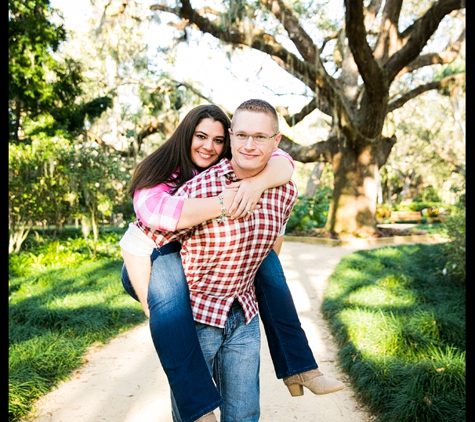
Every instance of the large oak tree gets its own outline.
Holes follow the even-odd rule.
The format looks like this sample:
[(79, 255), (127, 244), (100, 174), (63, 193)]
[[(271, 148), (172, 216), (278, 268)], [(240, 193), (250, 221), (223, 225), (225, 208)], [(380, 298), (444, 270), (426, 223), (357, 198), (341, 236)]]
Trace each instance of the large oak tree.
[[(453, 84), (462, 84), (465, 79), (464, 71), (441, 78), (434, 77), (436, 68), (453, 62), (465, 48), (465, 0), (446, 0), (417, 2), (398, 0), (345, 0), (342, 18), (338, 27), (319, 17), (323, 16), (320, 2), (286, 2), (282, 0), (261, 0), (256, 2), (222, 1), (224, 10), (215, 10), (209, 7), (195, 8), (189, 0), (184, 0), (171, 7), (169, 2), (158, 2), (151, 7), (153, 11), (170, 13), (181, 20), (175, 23), (185, 40), (187, 31), (196, 30), (212, 35), (224, 43), (240, 48), (249, 47), (270, 56), (280, 67), (305, 84), (312, 96), (307, 105), (294, 115), (284, 116), (291, 127), (317, 109), (331, 118), (331, 128), (327, 139), (304, 146), (285, 136), (279, 145), (291, 154), (294, 159), (303, 163), (320, 162), (331, 163), (334, 176), (334, 191), (325, 230), (339, 236), (348, 233), (374, 233), (376, 228), (375, 216), (379, 170), (386, 162), (397, 139), (391, 134), (383, 134), (383, 127), (388, 114), (424, 92), (441, 89)], [(453, 37), (446, 37), (447, 26), (451, 28)]]

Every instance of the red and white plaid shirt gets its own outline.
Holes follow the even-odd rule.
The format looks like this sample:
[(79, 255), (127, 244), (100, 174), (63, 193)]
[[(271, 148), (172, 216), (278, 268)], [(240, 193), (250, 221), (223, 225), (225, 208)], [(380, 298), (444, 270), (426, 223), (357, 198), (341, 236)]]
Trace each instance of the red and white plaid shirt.
[[(258, 312), (254, 289), (254, 280), (258, 267), (272, 248), (279, 234), (289, 218), (298, 194), (295, 183), (291, 181), (286, 185), (266, 190), (261, 197), (261, 208), (253, 213), (249, 219), (226, 220), (220, 224), (214, 218), (192, 228), (174, 232), (153, 231), (139, 224), (144, 232), (156, 242), (158, 248), (170, 242), (176, 240), (182, 243), (181, 255), (190, 293), (191, 303), (195, 321), (221, 328), (225, 327), (228, 311), (236, 298), (243, 308), (247, 324)], [(201, 173), (186, 183), (177, 191), (176, 195), (193, 198), (216, 196), (225, 188), (226, 184), (237, 180), (229, 160), (223, 159), (217, 164)]]

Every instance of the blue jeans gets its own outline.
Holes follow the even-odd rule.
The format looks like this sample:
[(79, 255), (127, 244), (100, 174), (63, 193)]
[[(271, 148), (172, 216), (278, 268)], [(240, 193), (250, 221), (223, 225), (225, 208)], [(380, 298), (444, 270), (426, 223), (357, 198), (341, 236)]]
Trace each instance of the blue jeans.
[(271, 356), (276, 374), (278, 379), (305, 372), (318, 367), (301, 324), (279, 259), (276, 253), (272, 250), (260, 265), (255, 278), (255, 285), (260, 317), (263, 323)]
[[(220, 407), (221, 415), (220, 422), (258, 422), (260, 415), (259, 388), (260, 348), (260, 331), (258, 314), (247, 326), (241, 306), (237, 299), (232, 306), (224, 329), (202, 324), (196, 322), (196, 328), (202, 351), (208, 367), (216, 382), (217, 388), (224, 400), (224, 404)], [(181, 422), (176, 404), (172, 399), (173, 422)]]
[[(221, 405), (223, 401), (210, 377), (199, 343), (189, 301), (189, 292), (178, 251), (179, 245), (170, 244), (153, 253), (151, 258), (153, 263), (148, 295), (148, 300), (150, 311), (150, 326), (153, 342), (169, 382), (182, 422), (191, 422)], [(305, 334), (302, 328), (277, 254), (272, 250), (261, 265), (256, 275), (255, 284), (260, 316), (264, 326), (276, 374), (279, 379), (318, 367), (310, 348)], [(134, 299), (138, 300), (129, 281), (125, 266), (122, 270), (122, 282), (125, 289)]]
[[(210, 374), (199, 343), (190, 303), (189, 290), (184, 273), (179, 250), (181, 246), (177, 243), (172, 243), (165, 246), (158, 251), (154, 251), (151, 257), (153, 262), (147, 301), (150, 311), (149, 325), (153, 342), (177, 405), (183, 422), (192, 422), (221, 405), (223, 401)], [(122, 282), (125, 289), (134, 299), (138, 300), (129, 278), (124, 264), (122, 271)]]

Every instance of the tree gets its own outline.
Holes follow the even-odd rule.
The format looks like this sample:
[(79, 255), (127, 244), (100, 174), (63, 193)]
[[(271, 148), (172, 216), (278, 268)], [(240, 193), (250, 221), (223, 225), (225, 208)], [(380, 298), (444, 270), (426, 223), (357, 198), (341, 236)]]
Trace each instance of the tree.
[(84, 98), (107, 97), (113, 98), (113, 105), (98, 119), (89, 123), (84, 138), (89, 142), (94, 142), (105, 148), (114, 148), (122, 157), (133, 158), (130, 162), (135, 165), (141, 158), (141, 154), (146, 154), (164, 140), (176, 127), (185, 108), (198, 104), (199, 99), (193, 92), (193, 87), (188, 87), (186, 83), (174, 81), (163, 68), (152, 59), (161, 55), (148, 50), (146, 34), (153, 19), (148, 8), (140, 2), (124, 2), (120, 0), (97, 0), (90, 5), (87, 30), (72, 33), (71, 39), (64, 45), (63, 52), (74, 57), (81, 62), (88, 77), (84, 84)]
[[(414, 99), (403, 108), (396, 110), (388, 116), (386, 124), (390, 124), (394, 127), (398, 140), (382, 170), (386, 169), (385, 182), (396, 181), (390, 188), (392, 195), (397, 195), (403, 202), (405, 192), (409, 193), (408, 199), (413, 199), (430, 186), (434, 186), (441, 201), (447, 204), (456, 204), (460, 196), (465, 190), (465, 140), (456, 119), (462, 120), (466, 118), (463, 114), (458, 118), (452, 105), (453, 99), (439, 93), (431, 91), (423, 94)], [(405, 190), (401, 190), (404, 180), (411, 182)], [(459, 98), (458, 102), (462, 103), (463, 98)]]
[[(200, 9), (194, 8), (189, 0), (184, 0), (171, 7), (163, 2), (150, 6), (153, 11), (165, 12), (179, 18), (179, 22), (174, 22), (183, 40), (187, 38), (187, 32), (197, 29), (234, 48), (251, 48), (268, 55), (283, 69), (305, 84), (312, 98), (300, 112), (284, 117), (290, 126), (294, 125), (316, 109), (329, 116), (331, 128), (327, 139), (305, 147), (284, 136), (280, 146), (301, 163), (328, 162), (332, 166), (334, 178), (333, 196), (325, 228), (329, 232), (338, 235), (357, 232), (370, 234), (375, 233), (379, 170), (386, 162), (397, 140), (394, 134), (383, 132), (386, 116), (422, 93), (461, 84), (465, 79), (465, 70), (440, 78), (436, 77), (434, 70), (454, 61), (463, 51), (465, 44), (465, 0), (446, 0), (417, 2), (397, 0), (373, 0), (364, 4), (363, 0), (344, 0), (344, 19), (332, 21), (324, 15), (329, 3), (296, 1), (290, 7), (282, 0), (263, 0), (252, 2), (233, 0), (223, 2), (224, 10), (215, 10), (208, 6)], [(457, 39), (450, 37), (457, 30)]]
[(82, 87), (83, 79), (80, 63), (68, 57), (59, 57), (60, 45), (67, 40), (67, 34), (62, 25), (55, 25), (52, 18), (55, 13), (48, 0), (33, 0), (29, 1), (9, 0), (9, 248), (9, 252), (19, 252), (23, 242), (33, 227), (44, 222), (61, 228), (74, 204), (79, 215), (91, 219), (95, 243), (97, 239), (97, 215), (110, 213), (109, 198), (120, 198), (123, 190), (122, 180), (128, 180), (112, 157), (108, 157), (108, 151), (97, 152), (90, 148), (89, 156), (81, 155), (81, 165), (87, 165), (90, 171), (82, 177), (80, 187), (74, 186), (74, 155), (69, 152), (74, 146), (82, 143), (86, 123), (94, 122), (113, 103), (109, 96), (84, 98)]
[(19, 143), (21, 144), (9, 143), (9, 208), (8, 212), (9, 230), (9, 253), (20, 251), (22, 244), (34, 226), (45, 222), (55, 224), (59, 229), (67, 216), (70, 209), (66, 200), (69, 192), (68, 179), (65, 175), (68, 163), (65, 159), (70, 147), (68, 140), (56, 138), (36, 138), (29, 144)]
[(126, 196), (126, 186), (129, 180), (127, 170), (123, 164), (122, 159), (115, 154), (105, 150), (98, 145), (94, 146), (85, 146), (80, 144), (71, 147), (65, 159), (68, 164), (63, 176), (68, 179), (69, 185), (68, 200), (71, 202), (72, 216), (81, 220), (82, 231), (86, 240), (92, 230), (93, 239), (93, 249), (88, 251), (95, 256), (98, 241), (100, 216), (110, 216), (113, 208), (113, 201), (122, 201)]
[(62, 25), (53, 24), (52, 18), (57, 12), (50, 5), (50, 0), (32, 0), (27, 2), (19, 0), (9, 0), (9, 21), (8, 25), (9, 47), (9, 140), (14, 143), (31, 142), (28, 136), (43, 133), (53, 137), (58, 130), (67, 131), (71, 137), (82, 133), (86, 117), (92, 120), (100, 116), (111, 104), (111, 99), (107, 97), (94, 98), (90, 101), (81, 100), (83, 76), (80, 63), (67, 57), (60, 61), (58, 55), (61, 44), (67, 40), (67, 33)]

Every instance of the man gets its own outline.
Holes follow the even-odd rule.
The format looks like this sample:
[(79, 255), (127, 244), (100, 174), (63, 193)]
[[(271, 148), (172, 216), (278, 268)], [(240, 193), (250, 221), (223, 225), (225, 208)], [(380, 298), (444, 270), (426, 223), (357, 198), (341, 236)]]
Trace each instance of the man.
[[(280, 250), (286, 225), (297, 197), (296, 185), (291, 181), (284, 185), (266, 190), (261, 198), (260, 208), (247, 219), (226, 219), (227, 211), (221, 197), (221, 216), (188, 229), (155, 237), (156, 244), (159, 249), (168, 242), (177, 240), (182, 244), (181, 258), (189, 290), (191, 306), (200, 345), (210, 372), (222, 397), (221, 422), (256, 422), (260, 417), (259, 396), (260, 334), (254, 280), (257, 270), (267, 256)], [(223, 191), (228, 183), (256, 175), (264, 169), (280, 141), (278, 118), (276, 111), (269, 103), (261, 100), (249, 100), (240, 105), (234, 115), (230, 131), (232, 160), (224, 159), (186, 183), (174, 194), (192, 198), (216, 196)], [(323, 376), (319, 371), (308, 346), (307, 357), (298, 356), (294, 363), (306, 365), (282, 377), (292, 395), (301, 395), (303, 385), (316, 394), (326, 394), (344, 388), (344, 384)], [(182, 422), (180, 416), (172, 394), (173, 422)], [(210, 412), (197, 420), (201, 422), (216, 422), (215, 414)], [(297, 315), (292, 315), (294, 327), (300, 327)], [(160, 279), (153, 266), (152, 279)], [(305, 335), (297, 328), (299, 338)], [(159, 281), (150, 285), (162, 285)]]
[[(298, 194), (295, 183), (291, 181), (285, 185), (265, 191), (262, 196), (261, 207), (247, 219), (226, 220), (226, 209), (222, 203), (222, 217), (174, 234), (182, 244), (181, 256), (190, 292), (191, 303), (199, 339), (206, 361), (224, 401), (221, 410), (222, 421), (249, 422), (258, 421), (260, 415), (259, 394), (260, 336), (258, 311), (254, 288), (254, 279), (259, 265), (272, 248), (278, 252), (282, 243), (285, 225), (289, 218)], [(232, 157), (231, 161), (224, 159), (181, 187), (175, 194), (191, 197), (205, 197), (219, 194), (225, 187), (227, 183), (256, 175), (264, 168), (281, 139), (277, 113), (271, 105), (262, 100), (249, 100), (239, 106), (234, 115), (230, 130)], [(174, 419), (180, 420), (175, 408)]]

